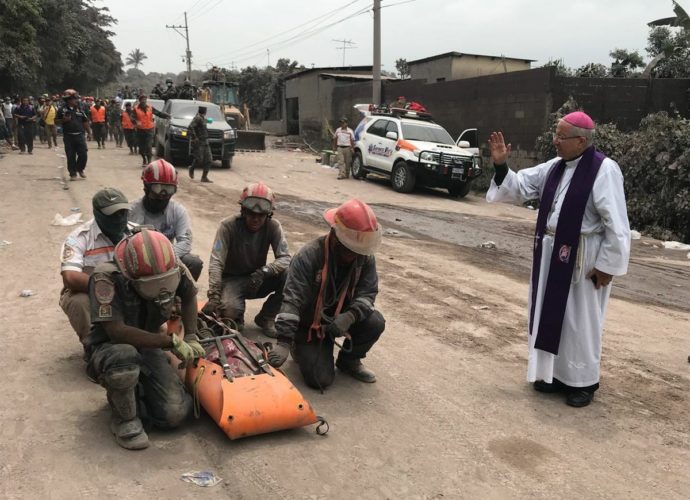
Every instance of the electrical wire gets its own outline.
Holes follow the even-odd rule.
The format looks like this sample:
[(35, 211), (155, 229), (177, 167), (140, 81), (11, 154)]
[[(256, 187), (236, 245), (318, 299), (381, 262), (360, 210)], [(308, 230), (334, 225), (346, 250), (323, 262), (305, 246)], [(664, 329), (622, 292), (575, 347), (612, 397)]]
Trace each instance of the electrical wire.
[[(248, 49), (264, 43), (309, 25), (329, 18), (341, 11), (362, 0), (353, 0), (337, 8), (327, 12), (294, 27), (271, 36), (248, 45), (244, 46), (214, 57), (208, 60), (229, 57), (244, 54), (249, 52)], [(261, 50), (265, 53), (265, 48)]]

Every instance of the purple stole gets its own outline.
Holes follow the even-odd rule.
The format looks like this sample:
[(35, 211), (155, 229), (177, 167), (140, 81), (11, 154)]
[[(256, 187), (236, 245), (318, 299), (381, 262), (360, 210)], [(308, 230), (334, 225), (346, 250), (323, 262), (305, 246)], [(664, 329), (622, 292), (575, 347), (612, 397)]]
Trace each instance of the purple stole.
[[(605, 156), (590, 146), (583, 154), (577, 166), (564, 199), (557, 225), (553, 250), (544, 295), (535, 348), (558, 355), (562, 327), (577, 255), (584, 212), (598, 172)], [(546, 181), (540, 202), (535, 237), (531, 283), (531, 305), (529, 330), (531, 335), (533, 328), (542, 254), (542, 242), (547, 224), (548, 216), (554, 202), (557, 188), (565, 170), (566, 160), (561, 160), (550, 172)]]

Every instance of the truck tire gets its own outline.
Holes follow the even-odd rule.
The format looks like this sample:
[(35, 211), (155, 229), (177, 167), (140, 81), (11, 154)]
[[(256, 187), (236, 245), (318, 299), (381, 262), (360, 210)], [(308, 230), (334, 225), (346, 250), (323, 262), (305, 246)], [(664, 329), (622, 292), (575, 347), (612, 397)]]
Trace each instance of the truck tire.
[(408, 193), (413, 191), (416, 183), (416, 177), (411, 167), (404, 161), (399, 161), (394, 165), (391, 176), (391, 183), (394, 190), (403, 193)]
[(175, 158), (172, 157), (171, 152), (169, 141), (166, 141), (166, 145), (163, 149), (163, 158), (168, 162), (174, 166), (175, 166)]
[(353, 178), (358, 179), (366, 179), (367, 173), (364, 167), (363, 160), (360, 152), (355, 152), (353, 157), (351, 171)]
[(471, 185), (470, 181), (465, 181), (465, 182), (453, 184), (448, 189), (450, 196), (454, 198), (463, 198), (469, 193)]

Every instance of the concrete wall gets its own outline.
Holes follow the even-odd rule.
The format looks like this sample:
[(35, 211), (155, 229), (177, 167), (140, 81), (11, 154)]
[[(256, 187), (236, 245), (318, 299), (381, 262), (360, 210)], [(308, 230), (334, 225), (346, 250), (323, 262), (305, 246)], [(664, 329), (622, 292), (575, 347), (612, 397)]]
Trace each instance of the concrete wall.
[(529, 70), (531, 66), (529, 62), (507, 59), (504, 60), (499, 57), (493, 58), (470, 56), (462, 56), (453, 59), (452, 68), (452, 79), (471, 78), (509, 72)]
[(452, 59), (449, 55), (449, 57), (442, 58), (422, 63), (410, 65), (410, 78), (413, 80), (423, 80), (428, 83), (434, 83), (441, 79), (448, 81), (453, 80), (452, 63)]

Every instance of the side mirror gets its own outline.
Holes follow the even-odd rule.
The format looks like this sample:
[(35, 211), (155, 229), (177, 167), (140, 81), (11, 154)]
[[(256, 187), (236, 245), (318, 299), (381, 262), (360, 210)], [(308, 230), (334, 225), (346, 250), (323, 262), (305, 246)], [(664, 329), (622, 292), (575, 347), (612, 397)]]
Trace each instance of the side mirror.
[(398, 136), (397, 132), (391, 131), (390, 131), (386, 133), (386, 138), (394, 140), (398, 140)]
[(459, 143), (457, 145), (458, 147), (463, 148), (469, 148), (470, 146), (470, 145), (469, 141), (466, 141), (462, 140), (464, 141), (459, 141)]

